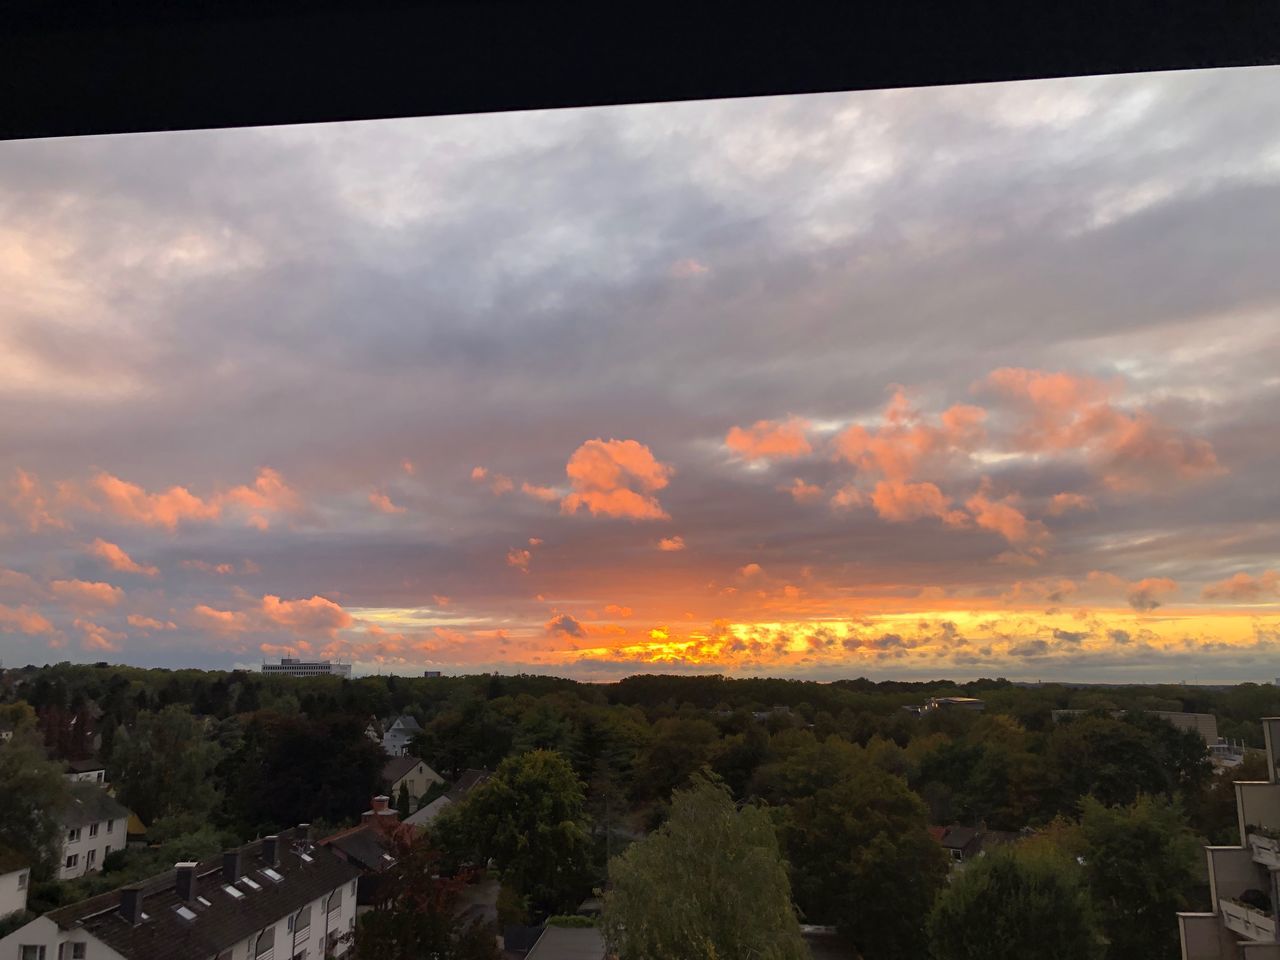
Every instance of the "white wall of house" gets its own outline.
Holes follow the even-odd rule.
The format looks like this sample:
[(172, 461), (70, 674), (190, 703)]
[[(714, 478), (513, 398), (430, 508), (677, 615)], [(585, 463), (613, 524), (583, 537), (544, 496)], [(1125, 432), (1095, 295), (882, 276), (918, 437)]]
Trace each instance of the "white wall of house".
[(99, 770), (80, 772), (72, 772), (65, 775), (70, 782), (88, 782), (100, 784), (105, 784), (105, 770)]
[(443, 778), (423, 762), (420, 762), (391, 786), (390, 797), (393, 803), (397, 800), (402, 783), (407, 786), (410, 799), (411, 808), (416, 810), (419, 798), (426, 793), (432, 784), (445, 782)]
[[(82, 957), (86, 960), (127, 960), (104, 943), (81, 930), (73, 931), (61, 931), (54, 922), (45, 917), (40, 917), (0, 940), (0, 960), (78, 960)], [(82, 945), (78, 952), (75, 945)]]
[(67, 828), (63, 834), (59, 863), (58, 879), (63, 880), (73, 879), (102, 869), (103, 861), (109, 852), (125, 848), (127, 839), (127, 819), (115, 818), (76, 828)]
[(26, 909), (28, 889), (30, 880), (28, 867), (23, 868), (0, 875), (0, 917)]

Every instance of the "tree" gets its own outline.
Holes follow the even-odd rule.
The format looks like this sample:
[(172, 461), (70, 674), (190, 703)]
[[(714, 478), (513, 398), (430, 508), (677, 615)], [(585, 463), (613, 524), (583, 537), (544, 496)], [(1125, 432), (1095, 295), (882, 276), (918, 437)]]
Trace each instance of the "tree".
[(1180, 950), (1177, 924), (1169, 921), (1178, 911), (1187, 909), (1189, 898), (1199, 878), (1201, 841), (1189, 828), (1178, 805), (1144, 796), (1128, 807), (1109, 808), (1090, 797), (1083, 802), (1079, 832), (1085, 875), (1103, 931), (1109, 942), (1108, 957), (1117, 960), (1130, 957), (1177, 958)]
[(399, 789), (396, 804), (397, 813), (402, 820), (407, 818), (410, 814), (410, 798), (407, 783), (402, 782)]
[(219, 797), (211, 782), (213, 772), (221, 759), (221, 750), (206, 734), (204, 726), (185, 705), (171, 704), (157, 713), (140, 712), (132, 729), (122, 729), (117, 732), (108, 765), (121, 802), (148, 824), (159, 818), (185, 813), (206, 813), (216, 806)]
[(603, 934), (619, 960), (709, 960), (744, 957), (766, 960), (804, 960), (809, 954), (799, 932), (786, 871), (767, 812), (751, 805), (738, 811), (723, 783), (699, 774), (690, 789), (675, 792), (670, 818), (655, 832), (611, 861), (609, 872), (612, 887), (604, 897)]
[(360, 917), (353, 947), (347, 955), (351, 960), (418, 960), (424, 956), (439, 960), (500, 960), (493, 932), (478, 924), (459, 925), (458, 904), (465, 877), (440, 878), (440, 856), (426, 836), (409, 827), (402, 827), (391, 836), (396, 865), (380, 878), (380, 898), (374, 909)]
[(1072, 860), (1044, 847), (1004, 847), (967, 865), (941, 893), (928, 920), (927, 929), (934, 960), (1099, 960), (1102, 947), (1092, 909), (1079, 867)]
[(70, 800), (70, 786), (63, 774), (61, 765), (46, 759), (39, 734), (31, 724), (18, 726), (9, 742), (0, 743), (0, 844), (11, 848), (30, 862), (36, 875), (44, 878), (51, 873), (60, 848), (61, 832), (60, 815)]
[(590, 830), (584, 807), (583, 787), (567, 759), (554, 751), (536, 750), (504, 759), (493, 778), (475, 789), (454, 815), (445, 817), (441, 828), (447, 832), (455, 825), (467, 846), (482, 858), (495, 860), (504, 882), (529, 899), (531, 910), (540, 917), (575, 907), (590, 885), (585, 873), (590, 849)]
[(691, 713), (683, 713), (658, 721), (653, 727), (653, 737), (639, 757), (637, 783), (642, 784), (649, 795), (664, 801), (674, 789), (681, 786), (710, 759), (712, 750), (719, 738), (719, 731), (712, 723)]

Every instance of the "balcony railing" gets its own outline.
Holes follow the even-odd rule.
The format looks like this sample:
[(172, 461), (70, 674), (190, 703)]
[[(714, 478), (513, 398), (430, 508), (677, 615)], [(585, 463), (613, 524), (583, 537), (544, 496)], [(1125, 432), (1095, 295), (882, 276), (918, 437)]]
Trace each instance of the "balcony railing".
[(1220, 900), (1220, 911), (1225, 927), (1254, 941), (1269, 942), (1276, 942), (1276, 919), (1259, 910), (1234, 901)]
[(1247, 839), (1252, 852), (1252, 858), (1254, 862), (1276, 869), (1280, 869), (1280, 840), (1260, 833), (1249, 832)]

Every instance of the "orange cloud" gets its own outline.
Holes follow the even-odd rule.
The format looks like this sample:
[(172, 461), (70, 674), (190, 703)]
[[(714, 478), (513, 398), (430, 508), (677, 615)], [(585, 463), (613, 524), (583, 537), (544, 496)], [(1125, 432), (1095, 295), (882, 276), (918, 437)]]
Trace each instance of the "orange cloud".
[(1012, 605), (1028, 604), (1039, 605), (1047, 603), (1056, 604), (1064, 602), (1077, 593), (1079, 587), (1074, 581), (1064, 578), (1053, 580), (1017, 581), (1001, 599)]
[(226, 611), (216, 609), (204, 604), (200, 604), (193, 607), (192, 612), (202, 625), (220, 632), (241, 632), (249, 629), (249, 619), (244, 613), (237, 611)]
[(884, 412), (881, 424), (871, 430), (860, 424), (854, 424), (837, 435), (833, 443), (838, 455), (864, 472), (883, 475), (887, 480), (904, 482), (916, 477), (925, 465), (941, 469), (952, 454), (976, 450), (984, 442), (986, 410), (974, 406), (956, 405), (943, 412), (938, 423), (932, 423), (912, 405), (905, 391), (898, 387)]
[(1096, 510), (1096, 506), (1092, 498), (1080, 494), (1063, 492), (1055, 494), (1050, 501), (1049, 514), (1059, 516), (1073, 510), (1086, 511)]
[(265, 595), (262, 599), (261, 612), (269, 623), (297, 630), (312, 630), (330, 633), (352, 625), (354, 619), (340, 605), (322, 596), (314, 595), (308, 599), (285, 600), (273, 595)]
[(511, 548), (506, 555), (506, 563), (510, 566), (527, 573), (532, 557), (531, 551), (527, 549)]
[(1122, 592), (1130, 606), (1141, 612), (1149, 612), (1162, 604), (1164, 598), (1179, 591), (1176, 582), (1168, 578), (1146, 578), (1136, 581), (1128, 581), (1112, 573), (1100, 571), (1091, 571), (1088, 575), (1088, 580), (1092, 583), (1100, 584), (1109, 589)]
[(790, 485), (783, 485), (778, 487), (779, 490), (789, 493), (797, 503), (811, 502), (823, 498), (823, 489), (816, 485), (805, 482), (802, 478), (795, 477)]
[(542, 545), (544, 541), (540, 538), (532, 537), (528, 539), (529, 546), (536, 547)]
[(635, 519), (669, 519), (667, 515), (653, 494), (667, 486), (674, 469), (669, 465), (658, 461), (648, 447), (633, 440), (597, 439), (584, 442), (569, 459), (565, 469), (573, 491), (561, 500), (561, 512), (573, 514), (583, 505), (594, 515)]
[(448, 607), (451, 603), (451, 599), (449, 596), (440, 594), (433, 594), (432, 597), (434, 603), (439, 607)]
[(685, 550), (685, 542), (681, 536), (677, 535), (671, 537), (663, 538), (658, 541), (658, 550), (665, 552), (675, 552)]
[(125, 634), (113, 631), (89, 621), (76, 619), (73, 626), (82, 631), (81, 648), (87, 651), (119, 652), (121, 641), (127, 638)]
[(185, 568), (192, 569), (196, 569), (221, 575), (228, 575), (234, 572), (234, 566), (230, 563), (223, 563), (215, 564), (201, 560), (185, 560), (180, 564)]
[(8, 502), (11, 507), (24, 521), (31, 532), (37, 532), (43, 528), (66, 529), (69, 525), (64, 519), (56, 514), (37, 476), (17, 468), (11, 481), (11, 491)]
[(560, 498), (560, 494), (555, 488), (547, 486), (537, 486), (524, 481), (521, 486), (521, 492), (530, 497), (545, 502), (554, 502)]
[(1021, 543), (1026, 541), (1043, 539), (1048, 533), (1039, 521), (1029, 521), (1016, 504), (1017, 497), (1009, 496), (999, 500), (992, 500), (984, 489), (975, 494), (966, 501), (966, 506), (972, 514), (973, 521), (978, 527), (998, 533), (1011, 543)]
[(263, 468), (252, 485), (239, 485), (205, 500), (179, 485), (160, 493), (150, 493), (140, 486), (104, 472), (97, 473), (90, 482), (86, 504), (96, 509), (104, 509), (123, 520), (149, 526), (161, 526), (173, 531), (182, 522), (207, 522), (220, 519), (229, 508), (247, 514), (245, 522), (260, 529), (267, 529), (270, 521), (266, 514), (296, 510), (300, 504), (299, 496), (274, 469)]
[(839, 489), (831, 498), (830, 503), (833, 508), (841, 509), (861, 506), (867, 498), (854, 485), (850, 484)]
[(556, 614), (543, 626), (548, 635), (561, 635), (577, 637), (585, 636), (586, 632), (581, 623), (568, 614)]
[(407, 474), (412, 475), (417, 471), (412, 461), (406, 458), (402, 462), (402, 470)]
[(475, 466), (470, 473), (470, 477), (473, 482), (482, 482), (487, 478), (488, 472), (487, 468), (482, 466)]
[(53, 594), (77, 605), (100, 606), (114, 607), (125, 594), (120, 588), (104, 582), (91, 582), (79, 580), (55, 580), (48, 585)]
[(407, 511), (405, 507), (394, 504), (387, 495), (379, 492), (371, 492), (368, 499), (372, 506), (379, 511), (388, 514), (398, 514)]
[(91, 554), (105, 561), (111, 568), (119, 571), (137, 573), (152, 577), (156, 576), (159, 572), (157, 567), (137, 564), (120, 546), (97, 538), (86, 549)]
[(491, 491), (496, 495), (500, 496), (510, 492), (514, 489), (514, 483), (511, 478), (502, 474), (494, 474), (490, 487)]
[(54, 627), (43, 615), (24, 606), (16, 608), (0, 604), (0, 632), (19, 632), (29, 635), (46, 634), (54, 632)]
[(1254, 602), (1265, 598), (1269, 599), (1280, 595), (1280, 571), (1272, 570), (1265, 571), (1255, 577), (1241, 571), (1228, 578), (1206, 586), (1201, 593), (1205, 599), (1224, 600), (1239, 602)]
[(629, 618), (633, 615), (633, 611), (631, 607), (627, 606), (622, 606), (615, 604), (608, 604), (605, 608), (606, 614), (624, 619)]
[(752, 562), (740, 568), (738, 572), (741, 577), (750, 578), (759, 575), (763, 573), (763, 569), (758, 563)]
[(153, 630), (171, 630), (176, 629), (176, 624), (170, 621), (163, 622), (146, 616), (135, 614), (131, 614), (126, 618), (129, 625), (140, 629)]
[(1116, 407), (1115, 401), (1124, 390), (1120, 379), (1105, 382), (1089, 377), (1020, 368), (1002, 368), (994, 371), (974, 388), (988, 390), (1003, 398), (1022, 414), (1022, 421), (1012, 437), (1013, 449), (1023, 452), (1060, 451), (1081, 451), (1099, 466), (1104, 484), (1116, 490), (1142, 490), (1170, 476), (1186, 479), (1223, 472), (1209, 443), (1201, 439), (1185, 437), (1144, 410), (1129, 411)]
[(725, 445), (742, 459), (749, 461), (761, 459), (781, 459), (801, 457), (812, 453), (812, 448), (806, 434), (810, 424), (804, 419), (793, 417), (783, 421), (759, 420), (749, 428), (731, 427), (725, 439)]
[(963, 512), (950, 509), (950, 500), (935, 484), (927, 482), (913, 483), (894, 480), (883, 480), (877, 483), (871, 497), (872, 503), (879, 516), (887, 520), (901, 522), (932, 516), (940, 518), (950, 525), (963, 525), (967, 519)]

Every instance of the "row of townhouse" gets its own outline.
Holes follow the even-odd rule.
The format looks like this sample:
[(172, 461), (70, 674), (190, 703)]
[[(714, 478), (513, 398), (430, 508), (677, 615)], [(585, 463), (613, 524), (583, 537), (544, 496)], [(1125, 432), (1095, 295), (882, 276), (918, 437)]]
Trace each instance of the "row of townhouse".
[(227, 852), (216, 860), (175, 864), (174, 870), (44, 914), (0, 940), (0, 960), (276, 960), (316, 960), (346, 954), (354, 927), (359, 868), (311, 841), (309, 827), (304, 824), (287, 836), (273, 836)]

